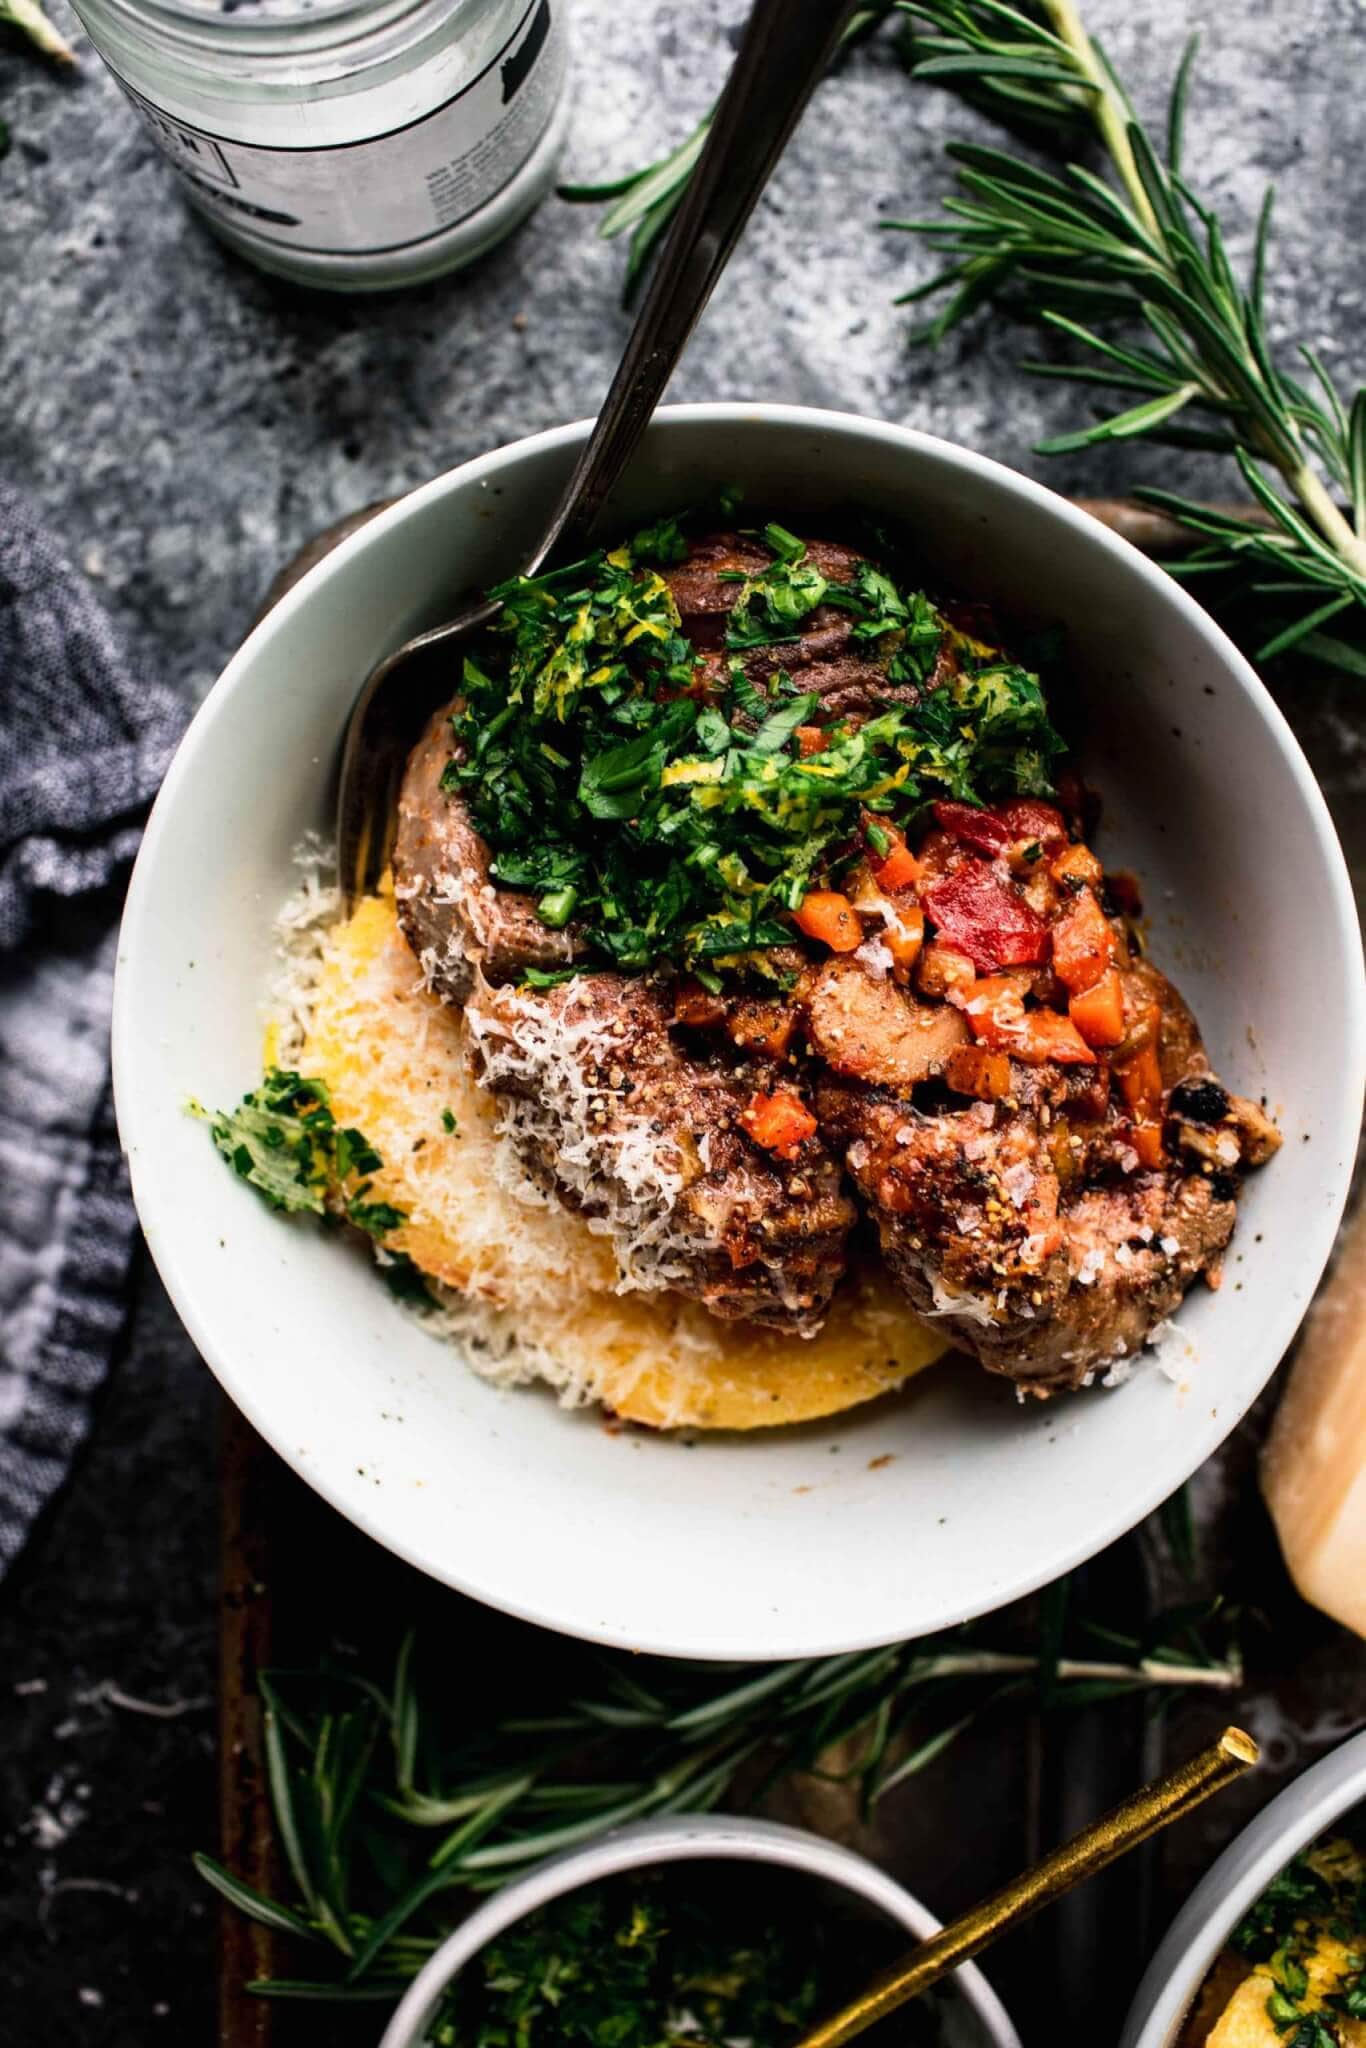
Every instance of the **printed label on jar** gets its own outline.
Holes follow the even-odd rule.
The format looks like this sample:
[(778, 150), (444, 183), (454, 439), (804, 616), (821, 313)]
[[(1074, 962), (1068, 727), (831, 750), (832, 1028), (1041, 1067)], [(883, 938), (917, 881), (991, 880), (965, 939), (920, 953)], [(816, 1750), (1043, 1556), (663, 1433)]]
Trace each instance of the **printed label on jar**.
[(307, 254), (375, 257), (429, 242), (478, 211), (519, 171), (549, 124), (563, 79), (566, 51), (559, 4), (552, 15), (551, 0), (534, 0), (513, 36), (480, 75), (431, 112), (389, 133), (330, 146), (262, 147), (215, 135), (170, 116), (119, 80), (164, 154), (202, 205), (253, 238)]

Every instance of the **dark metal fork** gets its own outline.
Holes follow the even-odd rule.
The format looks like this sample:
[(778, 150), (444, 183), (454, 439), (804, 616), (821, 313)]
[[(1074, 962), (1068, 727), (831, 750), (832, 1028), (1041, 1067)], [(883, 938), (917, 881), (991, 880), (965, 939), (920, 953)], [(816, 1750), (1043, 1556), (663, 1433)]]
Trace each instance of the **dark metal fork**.
[[(665, 241), (607, 398), (536, 549), (519, 565), (523, 574), (536, 575), (554, 553), (570, 561), (583, 552), (604, 502), (627, 466), (763, 187), (842, 36), (853, 0), (827, 6), (820, 0), (756, 0), (696, 169)], [(374, 888), (391, 857), (396, 801), (406, 759), (425, 719), (453, 686), (459, 644), (481, 633), (497, 615), (498, 604), (479, 598), (448, 622), (411, 638), (371, 670), (351, 712), (342, 748), (337, 816), (339, 879), (348, 904)]]

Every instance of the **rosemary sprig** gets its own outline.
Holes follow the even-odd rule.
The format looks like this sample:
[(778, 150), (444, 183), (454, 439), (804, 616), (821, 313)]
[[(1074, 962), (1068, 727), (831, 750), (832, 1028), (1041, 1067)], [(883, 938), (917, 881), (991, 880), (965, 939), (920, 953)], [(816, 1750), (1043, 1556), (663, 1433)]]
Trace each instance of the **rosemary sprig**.
[[(899, 11), (924, 28), (912, 65), (913, 78), (1024, 92), (1039, 123), (1052, 111), (1069, 144), (1082, 107), (1103, 153), (1103, 176), (1074, 160), (1054, 171), (992, 147), (952, 144), (958, 187), (939, 218), (883, 223), (925, 238), (945, 260), (944, 268), (902, 302), (950, 291), (949, 301), (921, 335), (937, 341), (985, 302), (1000, 299), (1075, 345), (1081, 360), (1025, 364), (1033, 374), (1062, 378), (1138, 401), (1040, 445), (1055, 455), (1140, 437), (1231, 455), (1262, 520), (1211, 509), (1171, 491), (1141, 491), (1199, 535), (1202, 543), (1177, 573), (1236, 571), (1257, 597), (1308, 601), (1257, 651), (1263, 660), (1285, 651), (1339, 614), (1366, 607), (1366, 391), (1345, 402), (1316, 350), (1301, 346), (1308, 382), (1287, 375), (1272, 355), (1263, 311), (1272, 197), (1262, 207), (1246, 286), (1232, 272), (1221, 222), (1190, 188), (1182, 163), (1183, 126), (1196, 43), (1188, 44), (1171, 91), (1165, 137), (1156, 141), (1138, 119), (1121, 82), (1083, 25), (1073, 0), (1045, 0), (1020, 8), (998, 0), (900, 0)], [(1115, 321), (1142, 338), (1112, 339)]]
[[(462, 1711), (463, 1688), (420, 1673), (411, 1636), (403, 1645), (388, 1689), (355, 1669), (261, 1675), (269, 1782), (277, 1835), (293, 1881), (290, 1901), (271, 1900), (204, 1855), (196, 1868), (233, 1906), (331, 1957), (318, 1979), (265, 1980), (252, 1988), (281, 1997), (393, 1999), (477, 1893), (497, 1889), (552, 1853), (644, 1816), (762, 1803), (783, 1779), (804, 1771), (854, 1788), (865, 1810), (927, 1767), (994, 1704), (1030, 1693), (1050, 1708), (1187, 1688), (1235, 1689), (1242, 1665), (1226, 1619), (1213, 1608), (1177, 1610), (1158, 1618), (1140, 1639), (1068, 1617), (1062, 1598), (1045, 1603), (1048, 1618), (1034, 1649), (999, 1648), (969, 1629), (875, 1651), (777, 1665), (699, 1666), (594, 1654), (523, 1629), (498, 1665), (511, 1676), (535, 1653), (535, 1707), (496, 1712), (483, 1699)], [(1212, 1622), (1224, 1637), (1214, 1650), (1204, 1636)]]
[[(1183, 166), (1183, 128), (1196, 44), (1189, 44), (1173, 81), (1164, 136), (1149, 134), (1102, 49), (1088, 36), (1074, 0), (901, 0), (860, 12), (861, 35), (895, 12), (909, 24), (911, 77), (942, 86), (1052, 153), (1052, 165), (972, 142), (949, 146), (957, 183), (940, 216), (880, 223), (922, 237), (944, 261), (902, 304), (949, 294), (916, 338), (936, 342), (990, 302), (1037, 322), (1072, 350), (1064, 360), (1024, 363), (1027, 372), (1128, 400), (1117, 410), (1039, 445), (1050, 456), (1141, 438), (1231, 457), (1251, 502), (1246, 515), (1152, 487), (1135, 494), (1175, 516), (1194, 536), (1191, 554), (1166, 566), (1177, 576), (1222, 578), (1274, 623), (1255, 651), (1266, 660), (1295, 648), (1354, 675), (1366, 671), (1366, 391), (1341, 394), (1317, 351), (1302, 344), (1303, 378), (1290, 375), (1272, 354), (1264, 315), (1272, 194), (1261, 209), (1247, 283), (1235, 276), (1218, 216), (1194, 193)], [(602, 234), (635, 230), (627, 277), (631, 286), (685, 188), (707, 126), (706, 119), (674, 154), (611, 186), (567, 188), (571, 198), (614, 197)]]

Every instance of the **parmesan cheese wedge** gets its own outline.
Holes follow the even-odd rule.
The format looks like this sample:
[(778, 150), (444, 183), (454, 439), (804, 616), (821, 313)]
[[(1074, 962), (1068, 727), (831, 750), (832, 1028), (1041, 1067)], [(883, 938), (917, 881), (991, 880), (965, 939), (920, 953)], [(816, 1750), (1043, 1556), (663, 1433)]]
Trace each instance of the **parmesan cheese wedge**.
[(362, 900), (351, 918), (326, 930), (312, 971), (301, 1044), (278, 1040), (306, 1075), (325, 1082), (337, 1120), (361, 1129), (385, 1162), (372, 1178), (373, 1199), (393, 1204), (405, 1217), (384, 1248), (405, 1254), (442, 1289), (443, 1312), (427, 1320), (457, 1342), (475, 1370), (504, 1383), (545, 1380), (569, 1403), (596, 1401), (626, 1419), (655, 1427), (740, 1430), (814, 1420), (884, 1395), (942, 1355), (946, 1342), (914, 1318), (888, 1278), (877, 1268), (851, 1275), (841, 1284), (823, 1328), (809, 1340), (711, 1316), (699, 1303), (669, 1291), (625, 1291), (608, 1239), (581, 1216), (531, 1183), (500, 1126), (499, 1104), (471, 1078), (463, 1020), (424, 988), (388, 893)]
[(1303, 1598), (1366, 1638), (1366, 1300), (1366, 1206), (1363, 1202), (1344, 1234), (1335, 1264), (1308, 1317), (1294, 1365), (1263, 1454), (1261, 1483), (1290, 1573)]

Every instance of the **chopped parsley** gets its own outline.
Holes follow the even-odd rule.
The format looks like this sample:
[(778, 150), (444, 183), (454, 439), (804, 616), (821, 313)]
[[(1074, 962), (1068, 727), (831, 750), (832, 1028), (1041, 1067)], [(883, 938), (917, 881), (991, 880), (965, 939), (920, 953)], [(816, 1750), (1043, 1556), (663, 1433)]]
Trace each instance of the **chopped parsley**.
[[(755, 2048), (775, 2048), (801, 2034), (823, 2008), (854, 1989), (884, 1955), (877, 1928), (796, 1910), (788, 1887), (759, 1885), (748, 1871), (741, 1881), (726, 1865), (690, 1866), (590, 1886), (552, 1902), (499, 1936), (453, 1983), (425, 2037), (432, 2048), (674, 2048), (685, 2042), (704, 2048), (743, 2042)], [(912, 2044), (938, 2038), (931, 2006), (910, 2008), (901, 2024)]]
[[(1366, 1862), (1350, 1840), (1342, 1838), (1321, 1844), (1292, 1860), (1257, 1900), (1230, 1936), (1230, 1946), (1271, 1981), (1264, 2008), (1284, 2048), (1341, 2048), (1340, 2018), (1366, 2018)], [(1338, 1944), (1338, 1952), (1321, 1953), (1327, 1943)]]
[[(488, 649), (466, 662), (444, 787), (461, 795), (492, 854), (495, 882), (533, 894), (540, 919), (556, 930), (574, 922), (598, 960), (637, 972), (661, 962), (714, 972), (791, 941), (789, 917), (811, 887), (835, 882), (861, 851), (860, 828), (870, 815), (904, 826), (936, 795), (981, 802), (1003, 794), (1050, 794), (1049, 767), (1062, 750), (1034, 673), (956, 633), (928, 599), (864, 560), (848, 583), (828, 581), (798, 538), (776, 524), (763, 529), (772, 561), (740, 583), (721, 652), (704, 658), (685, 637), (663, 569), (684, 558), (687, 546), (677, 522), (665, 519), (625, 545), (552, 573), (499, 586), (504, 609)], [(746, 653), (798, 640), (806, 616), (823, 604), (845, 611), (860, 657), (883, 665), (890, 685), (916, 684), (922, 695), (865, 717), (823, 722), (820, 699), (778, 666), (760, 684), (745, 670)], [(803, 728), (822, 727), (818, 749)]]
[(274, 1211), (340, 1218), (374, 1239), (384, 1277), (393, 1292), (410, 1299), (429, 1298), (423, 1278), (406, 1254), (389, 1249), (385, 1241), (405, 1222), (405, 1213), (387, 1201), (373, 1199), (373, 1176), (383, 1164), (380, 1154), (359, 1129), (337, 1124), (325, 1083), (273, 1067), (232, 1112), (209, 1113), (192, 1104), (192, 1112), (208, 1121), (213, 1143), (229, 1164)]

